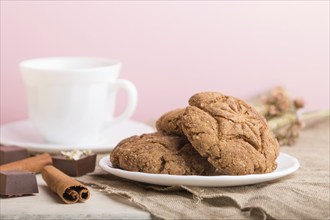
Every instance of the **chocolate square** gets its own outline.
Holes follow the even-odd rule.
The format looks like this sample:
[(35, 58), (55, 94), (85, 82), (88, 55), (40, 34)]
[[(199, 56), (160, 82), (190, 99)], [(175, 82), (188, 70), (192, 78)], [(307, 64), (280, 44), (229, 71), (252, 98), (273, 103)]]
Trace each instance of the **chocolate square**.
[(18, 170), (15, 170), (11, 171), (0, 171), (0, 195), (5, 196), (18, 196), (36, 193), (38, 193), (38, 187), (35, 174), (31, 172), (22, 171)]
[(0, 147), (0, 165), (16, 161), (24, 159), (30, 156), (28, 152), (27, 149), (21, 147), (13, 146), (4, 146)]
[(53, 161), (53, 166), (70, 176), (81, 176), (87, 173), (92, 172), (95, 170), (96, 160), (96, 154), (92, 154), (92, 155), (85, 156), (77, 160), (65, 158), (64, 156), (54, 156), (52, 157)]

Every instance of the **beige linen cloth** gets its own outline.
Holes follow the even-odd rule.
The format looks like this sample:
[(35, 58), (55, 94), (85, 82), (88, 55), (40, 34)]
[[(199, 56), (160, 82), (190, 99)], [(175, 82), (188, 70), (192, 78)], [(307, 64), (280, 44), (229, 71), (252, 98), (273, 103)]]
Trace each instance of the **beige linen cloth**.
[(320, 122), (310, 125), (302, 131), (299, 140), (294, 146), (288, 147), (281, 147), (281, 151), (289, 154), (297, 158), (301, 165), (298, 171), (290, 175), (280, 179), (254, 185), (222, 188), (211, 187), (213, 188), (185, 186), (176, 186), (170, 187), (150, 185), (126, 180), (106, 173), (100, 169), (91, 175), (80, 178), (80, 180), (99, 190), (109, 194), (115, 194), (123, 196), (133, 203), (139, 206), (152, 214), (155, 218), (168, 219), (330, 219), (330, 199), (329, 148), (329, 118), (325, 118)]

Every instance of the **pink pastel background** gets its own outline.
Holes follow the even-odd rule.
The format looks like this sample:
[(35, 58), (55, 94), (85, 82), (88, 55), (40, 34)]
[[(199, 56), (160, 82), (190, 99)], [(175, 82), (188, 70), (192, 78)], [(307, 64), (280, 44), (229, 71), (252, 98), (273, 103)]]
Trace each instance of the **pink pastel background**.
[[(27, 118), (26, 98), (18, 67), (20, 61), (31, 58), (50, 56), (100, 56), (116, 58), (124, 63), (121, 77), (131, 80), (137, 87), (139, 94), (139, 103), (133, 119), (143, 121), (149, 121), (174, 108), (186, 106), (188, 97), (199, 91), (219, 91), (239, 97), (245, 98), (277, 85), (284, 85), (293, 96), (303, 97), (307, 103), (305, 111), (310, 111), (322, 108), (329, 108), (329, 1), (303, 1), (227, 2), (223, 1), (213, 2), (177, 2), (173, 1), (139, 2), (131, 1), (121, 2), (101, 1), (97, 2), (89, 1), (50, 1), (46, 2), (36, 1), (1, 1), (1, 124)], [(124, 107), (125, 95), (120, 92), (119, 109)]]

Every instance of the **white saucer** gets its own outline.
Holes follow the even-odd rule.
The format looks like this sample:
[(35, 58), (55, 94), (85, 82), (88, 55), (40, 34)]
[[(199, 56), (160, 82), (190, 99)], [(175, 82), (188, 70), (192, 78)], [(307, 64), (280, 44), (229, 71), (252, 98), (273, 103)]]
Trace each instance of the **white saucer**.
[(152, 127), (140, 122), (129, 120), (115, 126), (109, 130), (108, 135), (104, 139), (106, 144), (98, 144), (86, 146), (68, 145), (67, 146), (45, 142), (29, 120), (24, 120), (2, 125), (0, 128), (0, 143), (4, 145), (12, 145), (24, 147), (33, 152), (42, 152), (57, 153), (62, 150), (85, 149), (91, 149), (92, 151), (97, 153), (102, 152), (108, 152), (112, 150), (117, 144), (121, 140), (130, 136), (136, 135), (140, 135), (144, 133), (150, 133), (155, 131)]
[(280, 153), (277, 159), (278, 166), (276, 170), (270, 173), (234, 176), (225, 175), (217, 176), (197, 176), (189, 175), (191, 176), (160, 174), (154, 174), (128, 171), (112, 167), (109, 156), (102, 158), (99, 163), (100, 167), (107, 172), (117, 176), (131, 180), (152, 184), (161, 185), (171, 186), (176, 185), (199, 186), (208, 187), (221, 187), (234, 186), (249, 185), (269, 181), (283, 177), (290, 174), (294, 172), (299, 168), (300, 164), (296, 158), (284, 153)]

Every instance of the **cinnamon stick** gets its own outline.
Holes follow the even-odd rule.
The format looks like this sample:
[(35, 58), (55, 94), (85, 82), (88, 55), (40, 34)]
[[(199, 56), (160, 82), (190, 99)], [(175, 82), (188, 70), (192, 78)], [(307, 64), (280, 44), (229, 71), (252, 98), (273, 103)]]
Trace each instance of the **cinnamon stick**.
[(79, 201), (84, 202), (90, 198), (90, 193), (87, 187), (82, 184), (74, 179), (65, 174), (61, 171), (54, 167), (54, 166), (49, 165), (45, 167), (44, 167), (42, 171), (42, 176), (45, 181), (52, 191), (54, 191), (65, 203), (69, 204), (73, 204)]
[(20, 170), (37, 173), (41, 172), (44, 166), (53, 164), (52, 163), (52, 159), (51, 156), (47, 153), (43, 153), (45, 154), (42, 154), (31, 157), (21, 160), (5, 164), (1, 165), (0, 167), (0, 171), (16, 170)]

